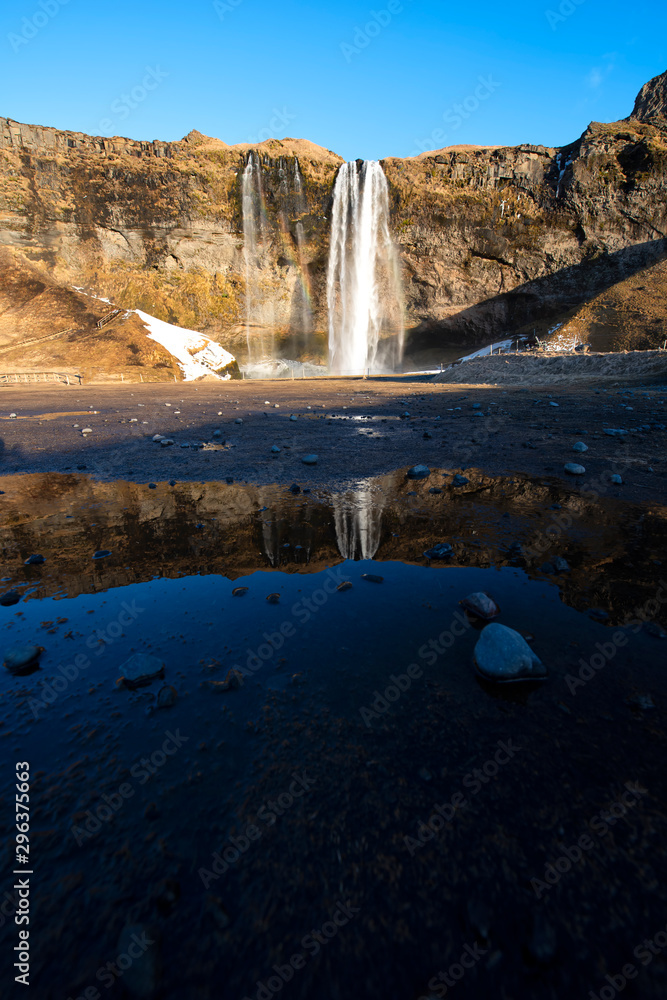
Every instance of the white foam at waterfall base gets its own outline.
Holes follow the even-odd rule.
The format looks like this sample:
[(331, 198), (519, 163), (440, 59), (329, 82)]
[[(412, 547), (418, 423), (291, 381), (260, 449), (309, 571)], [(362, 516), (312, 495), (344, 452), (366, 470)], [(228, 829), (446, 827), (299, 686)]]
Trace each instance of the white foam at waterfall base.
[(389, 229), (390, 214), (388, 184), (381, 165), (375, 161), (365, 161), (360, 170), (355, 160), (341, 166), (335, 185), (327, 289), (329, 317), (329, 367), (333, 374), (349, 375), (378, 370), (378, 345), (382, 333), (393, 333), (396, 338), (395, 363), (400, 364), (403, 346), (403, 296), (398, 260)]
[(136, 312), (148, 330), (148, 337), (160, 344), (176, 359), (184, 375), (184, 381), (192, 381), (203, 376), (215, 376), (223, 380), (231, 379), (230, 374), (218, 375), (219, 370), (234, 362), (235, 357), (214, 341), (200, 333), (167, 323), (136, 309)]
[(328, 374), (328, 369), (324, 366), (288, 359), (276, 359), (256, 362), (250, 362), (240, 365), (240, 371), (246, 379), (295, 379), (322, 376)]

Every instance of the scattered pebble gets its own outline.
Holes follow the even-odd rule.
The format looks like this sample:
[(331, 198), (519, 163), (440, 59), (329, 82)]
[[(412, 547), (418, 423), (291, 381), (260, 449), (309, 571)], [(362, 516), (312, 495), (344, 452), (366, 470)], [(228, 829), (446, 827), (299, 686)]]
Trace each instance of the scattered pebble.
[(573, 452), (583, 453), (589, 451), (588, 446), (584, 442), (578, 441), (573, 446)]
[(302, 463), (308, 465), (315, 465), (318, 463), (319, 459), (318, 455), (312, 454), (311, 455), (307, 455), (302, 458)]
[(384, 578), (381, 576), (373, 574), (362, 574), (361, 579), (371, 583), (380, 584), (384, 582)]
[(408, 470), (407, 475), (408, 479), (419, 479), (428, 478), (431, 473), (430, 469), (425, 465), (416, 465)]
[(621, 485), (623, 484), (623, 480), (621, 476), (617, 474), (614, 474), (610, 477), (610, 481), (612, 484)]
[(563, 467), (568, 474), (576, 476), (584, 475), (586, 471), (585, 467), (576, 463), (568, 463)]
[(120, 666), (121, 677), (126, 687), (133, 689), (148, 685), (155, 679), (164, 677), (165, 667), (164, 663), (153, 655), (144, 653), (136, 653)]
[(337, 592), (344, 592), (349, 590), (353, 588), (353, 584), (349, 581), (343, 581), (337, 588)]
[(437, 560), (450, 558), (453, 554), (453, 547), (448, 543), (440, 543), (423, 553), (424, 557), (430, 560)]
[(460, 487), (469, 484), (469, 479), (459, 474), (453, 476), (452, 485), (456, 487)]
[(43, 564), (47, 561), (44, 556), (39, 554), (34, 554), (24, 561), (24, 565), (28, 566), (31, 565), (39, 565)]
[(111, 551), (107, 550), (97, 550), (93, 556), (93, 560), (100, 560), (108, 557), (112, 555)]
[(164, 709), (172, 707), (177, 703), (177, 690), (172, 686), (166, 685), (159, 690), (156, 701), (156, 707), (159, 709)]
[(484, 620), (490, 620), (496, 617), (500, 614), (500, 609), (494, 600), (489, 595), (484, 592), (477, 592), (469, 595), (459, 602), (468, 612), (475, 616)]
[(5, 653), (4, 665), (7, 670), (14, 675), (18, 675), (30, 673), (36, 668), (40, 655), (44, 651), (44, 647), (32, 645), (16, 645), (8, 649)]
[(20, 602), (22, 596), (15, 590), (11, 590), (0, 596), (0, 606), (8, 607), (13, 606)]

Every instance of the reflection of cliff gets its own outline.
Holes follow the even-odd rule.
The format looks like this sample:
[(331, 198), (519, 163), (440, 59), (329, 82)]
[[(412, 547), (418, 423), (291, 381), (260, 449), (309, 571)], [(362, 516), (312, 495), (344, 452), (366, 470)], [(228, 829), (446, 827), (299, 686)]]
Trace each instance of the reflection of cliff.
[[(423, 563), (423, 552), (437, 542), (450, 541), (455, 552), (449, 566), (502, 566), (517, 561), (509, 546), (518, 541), (529, 553), (517, 563), (531, 575), (538, 575), (543, 564), (558, 554), (568, 559), (572, 571), (558, 579), (565, 601), (577, 607), (603, 606), (619, 621), (629, 610), (653, 598), (658, 588), (667, 548), (667, 513), (662, 507), (649, 512), (611, 501), (589, 502), (554, 485), (495, 479), (467, 471), (472, 484), (464, 490), (447, 489), (440, 495), (429, 494), (429, 482), (407, 483), (403, 473), (364, 482), (359, 494), (327, 497), (290, 493), (282, 487), (184, 483), (172, 488), (162, 483), (156, 491), (133, 483), (97, 483), (82, 476), (47, 474), (3, 479), (5, 517), (0, 530), (1, 573), (7, 580), (2, 589), (18, 588), (23, 594), (36, 587), (35, 596), (74, 596), (152, 579), (216, 573), (233, 580), (261, 569), (274, 568), (289, 572), (311, 573), (340, 562), (342, 557)], [(573, 525), (548, 548), (540, 544), (554, 523), (551, 505), (560, 503), (559, 517), (570, 517)], [(43, 567), (23, 567), (24, 560), (37, 551), (48, 558)], [(103, 547), (114, 554), (103, 562), (92, 562), (92, 554)]]
[(373, 559), (378, 551), (381, 539), (383, 500), (383, 494), (374, 489), (371, 481), (367, 483), (361, 483), (356, 493), (333, 497), (334, 519), (338, 549), (344, 559)]

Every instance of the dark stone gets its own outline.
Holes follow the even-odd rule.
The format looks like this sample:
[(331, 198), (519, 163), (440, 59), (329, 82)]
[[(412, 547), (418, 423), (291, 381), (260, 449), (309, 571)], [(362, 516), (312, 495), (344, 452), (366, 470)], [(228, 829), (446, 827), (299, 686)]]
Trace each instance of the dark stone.
[(448, 543), (440, 543), (424, 552), (425, 557), (430, 560), (438, 560), (450, 558), (453, 554), (453, 547)]
[(599, 622), (607, 622), (609, 618), (609, 614), (602, 609), (594, 608), (587, 611), (589, 618)]
[(36, 669), (40, 655), (44, 651), (44, 647), (31, 645), (15, 645), (7, 650), (5, 654), (4, 665), (9, 672), (15, 675), (19, 675), (31, 673)]
[(24, 561), (24, 565), (28, 566), (33, 565), (43, 565), (46, 561), (45, 557), (39, 554), (34, 554)]
[(0, 606), (8, 607), (13, 606), (20, 602), (22, 596), (15, 590), (8, 591), (0, 597)]
[(425, 465), (416, 465), (408, 470), (407, 475), (407, 479), (421, 479), (428, 478), (431, 473), (429, 468)]

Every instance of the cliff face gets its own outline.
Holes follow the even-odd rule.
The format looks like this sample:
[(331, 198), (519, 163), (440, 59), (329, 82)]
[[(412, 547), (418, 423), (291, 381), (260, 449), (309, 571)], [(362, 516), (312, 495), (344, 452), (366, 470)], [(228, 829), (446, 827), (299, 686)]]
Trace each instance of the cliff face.
[(634, 108), (630, 118), (645, 122), (657, 119), (667, 119), (667, 71), (651, 80), (642, 87), (636, 99)]
[[(388, 159), (382, 163), (390, 185), (393, 230), (402, 258), (409, 350), (436, 345), (468, 345), (547, 325), (612, 286), (667, 256), (667, 120), (663, 118), (666, 73), (644, 86), (629, 120), (608, 125), (592, 123), (578, 141), (561, 149), (532, 146), (446, 149), (411, 159)], [(250, 146), (231, 147), (195, 132), (175, 143), (105, 139), (22, 125), (0, 118), (0, 242), (50, 274), (57, 282), (80, 285), (124, 308), (138, 308), (167, 321), (206, 332), (234, 350), (245, 344), (245, 285), (241, 177)], [(311, 340), (300, 348), (302, 355), (322, 359), (326, 326), (326, 271), (332, 189), (341, 158), (304, 140), (268, 141), (255, 148), (261, 158), (266, 217), (259, 255), (258, 297), (262, 304), (261, 321), (286, 337), (303, 333), (304, 298), (308, 305)], [(293, 179), (297, 158), (304, 190), (297, 199)]]

